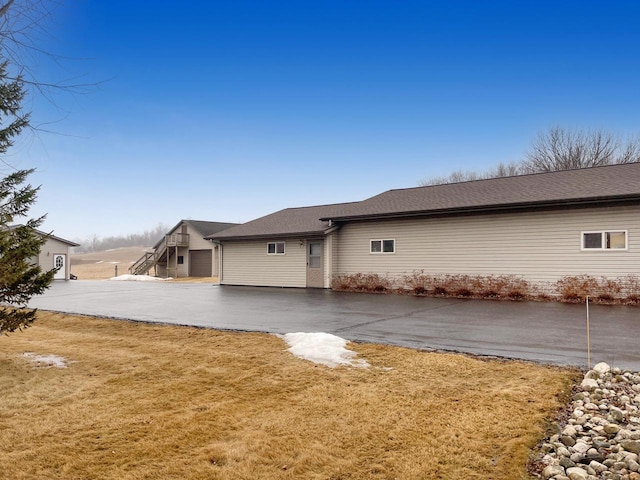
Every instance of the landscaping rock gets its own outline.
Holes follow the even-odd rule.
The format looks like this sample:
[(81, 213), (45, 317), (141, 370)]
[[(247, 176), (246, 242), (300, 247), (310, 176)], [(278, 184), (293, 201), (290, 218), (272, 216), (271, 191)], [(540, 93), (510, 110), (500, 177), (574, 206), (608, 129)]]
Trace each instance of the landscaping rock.
[(611, 368), (608, 364), (604, 362), (600, 362), (593, 367), (593, 370), (597, 372), (602, 375), (603, 375), (610, 372)]
[(631, 452), (636, 454), (640, 454), (640, 441), (634, 440), (624, 440), (620, 442), (620, 447), (621, 445), (626, 451)]
[(565, 471), (564, 468), (558, 465), (550, 465), (546, 467), (545, 467), (542, 473), (543, 478), (545, 479), (549, 479), (557, 477), (559, 475), (564, 475)]
[(541, 476), (546, 480), (635, 480), (640, 480), (640, 374), (612, 368), (607, 363), (599, 363), (585, 374), (577, 392), (573, 395), (566, 423), (541, 446), (540, 458), (545, 466)]
[(574, 467), (566, 470), (566, 472), (570, 480), (586, 480), (588, 476), (589, 475), (587, 471), (579, 467)]
[(598, 384), (597, 380), (590, 378), (586, 378), (582, 381), (581, 385), (585, 390), (590, 391), (594, 390), (598, 388)]

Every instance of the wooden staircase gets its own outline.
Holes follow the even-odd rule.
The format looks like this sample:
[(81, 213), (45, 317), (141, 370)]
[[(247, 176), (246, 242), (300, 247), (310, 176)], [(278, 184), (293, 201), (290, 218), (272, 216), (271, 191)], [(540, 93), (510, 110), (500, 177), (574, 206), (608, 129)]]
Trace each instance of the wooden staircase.
[(161, 244), (152, 252), (145, 252), (134, 264), (129, 267), (129, 272), (134, 275), (147, 275), (152, 268), (155, 270), (155, 267), (160, 263), (165, 262), (168, 264), (168, 259), (171, 254), (168, 247), (175, 247), (177, 253), (177, 247), (189, 247), (189, 234), (181, 233), (177, 233), (175, 234), (167, 234)]

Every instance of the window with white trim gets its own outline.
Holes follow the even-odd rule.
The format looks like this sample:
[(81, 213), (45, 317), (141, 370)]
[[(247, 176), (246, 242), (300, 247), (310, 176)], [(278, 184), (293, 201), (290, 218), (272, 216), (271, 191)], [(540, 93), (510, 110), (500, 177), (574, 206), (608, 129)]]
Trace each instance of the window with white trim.
[(371, 239), (370, 242), (370, 254), (391, 254), (395, 253), (395, 239)]
[(589, 251), (614, 250), (625, 250), (628, 248), (627, 241), (628, 234), (626, 230), (612, 230), (610, 231), (586, 231), (581, 233), (581, 249)]
[(270, 255), (285, 255), (285, 242), (268, 242), (267, 245), (267, 254)]

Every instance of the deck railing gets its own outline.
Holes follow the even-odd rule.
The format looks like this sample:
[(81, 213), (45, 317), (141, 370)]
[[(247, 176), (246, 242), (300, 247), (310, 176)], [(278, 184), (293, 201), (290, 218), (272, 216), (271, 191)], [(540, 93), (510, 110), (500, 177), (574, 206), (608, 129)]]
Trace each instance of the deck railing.
[(189, 234), (176, 233), (174, 234), (167, 234), (165, 237), (165, 242), (166, 246), (176, 246), (178, 247), (189, 246)]

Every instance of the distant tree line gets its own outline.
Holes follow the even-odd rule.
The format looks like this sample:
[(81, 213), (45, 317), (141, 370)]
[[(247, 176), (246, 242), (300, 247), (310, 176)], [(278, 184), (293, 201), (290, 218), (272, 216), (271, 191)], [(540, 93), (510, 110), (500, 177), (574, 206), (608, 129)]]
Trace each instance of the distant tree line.
[(506, 163), (500, 163), (495, 167), (487, 171), (457, 170), (444, 177), (432, 177), (421, 181), (420, 185), (425, 186), (535, 173), (575, 169), (615, 164), (640, 162), (640, 136), (632, 137), (623, 140), (618, 136), (606, 130), (574, 130), (556, 126), (540, 134), (534, 139), (522, 160), (518, 162)]
[(161, 240), (170, 228), (163, 224), (158, 224), (155, 228), (139, 233), (117, 236), (111, 236), (102, 238), (96, 235), (83, 239), (76, 239), (75, 242), (80, 244), (80, 247), (77, 247), (73, 250), (77, 253), (82, 253), (108, 250), (117, 248), (138, 246), (143, 247), (151, 247)]

